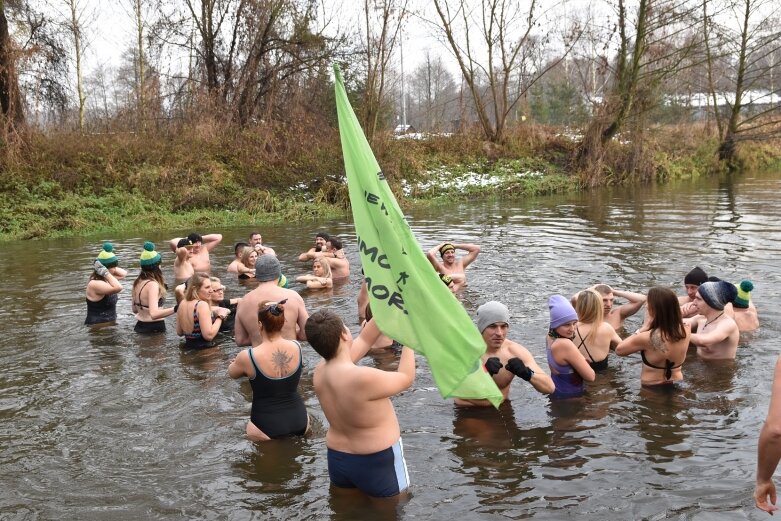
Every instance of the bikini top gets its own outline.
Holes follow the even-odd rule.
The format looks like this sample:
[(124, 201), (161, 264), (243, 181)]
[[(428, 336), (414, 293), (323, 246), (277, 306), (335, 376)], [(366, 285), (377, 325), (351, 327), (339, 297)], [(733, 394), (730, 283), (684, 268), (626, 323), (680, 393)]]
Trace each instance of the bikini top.
[[(133, 302), (136, 307), (141, 308), (148, 308), (149, 306), (141, 303), (141, 295), (146, 285), (153, 281), (147, 280), (141, 287), (138, 293), (138, 300)], [(162, 307), (164, 305), (165, 297), (161, 296), (158, 300), (158, 307)]]
[(664, 376), (666, 380), (670, 380), (672, 375), (672, 370), (675, 369), (680, 368), (683, 364), (674, 365), (674, 363), (668, 359), (665, 360), (665, 366), (661, 367), (654, 365), (648, 362), (645, 355), (644, 349), (641, 353), (641, 357), (643, 364), (651, 368), (663, 370), (665, 371)]

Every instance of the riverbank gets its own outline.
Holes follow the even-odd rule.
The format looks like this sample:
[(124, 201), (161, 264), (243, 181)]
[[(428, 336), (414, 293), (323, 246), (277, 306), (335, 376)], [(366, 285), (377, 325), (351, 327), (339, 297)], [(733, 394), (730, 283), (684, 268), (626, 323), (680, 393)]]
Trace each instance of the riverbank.
[[(95, 235), (130, 230), (145, 231), (162, 228), (246, 226), (295, 221), (330, 219), (350, 212), (338, 135), (333, 128), (320, 132), (316, 143), (294, 137), (313, 133), (242, 131), (198, 128), (163, 136), (109, 135), (78, 136), (63, 134), (35, 137), (17, 157), (6, 159), (0, 179), (0, 240)], [(585, 189), (586, 184), (568, 165), (579, 138), (560, 129), (530, 127), (514, 132), (502, 147), (482, 142), (478, 135), (431, 136), (421, 139), (383, 137), (372, 143), (377, 158), (402, 208), (476, 197), (523, 197)], [(697, 177), (718, 171), (715, 140), (677, 126), (656, 134), (664, 136), (645, 148), (642, 175), (631, 175), (608, 162), (602, 184), (663, 181)], [(752, 159), (746, 168), (764, 168), (781, 160), (780, 148), (764, 144), (743, 155)], [(615, 165), (632, 152), (631, 144), (617, 140), (612, 151)]]

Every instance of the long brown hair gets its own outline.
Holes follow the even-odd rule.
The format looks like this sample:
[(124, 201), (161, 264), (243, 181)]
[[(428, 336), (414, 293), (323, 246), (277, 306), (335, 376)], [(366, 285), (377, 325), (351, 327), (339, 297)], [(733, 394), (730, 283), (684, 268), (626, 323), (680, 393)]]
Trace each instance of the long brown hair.
[(159, 287), (159, 293), (162, 298), (166, 295), (167, 289), (159, 263), (149, 266), (142, 266), (138, 276), (134, 282), (132, 291), (135, 293), (136, 288), (142, 281), (147, 280), (156, 281)]
[(672, 342), (676, 342), (686, 338), (686, 331), (682, 320), (682, 316), (678, 299), (674, 292), (668, 288), (658, 287), (654, 287), (649, 290), (647, 297), (647, 304), (649, 311), (652, 315), (652, 321), (650, 325), (650, 330), (658, 330), (666, 341)]

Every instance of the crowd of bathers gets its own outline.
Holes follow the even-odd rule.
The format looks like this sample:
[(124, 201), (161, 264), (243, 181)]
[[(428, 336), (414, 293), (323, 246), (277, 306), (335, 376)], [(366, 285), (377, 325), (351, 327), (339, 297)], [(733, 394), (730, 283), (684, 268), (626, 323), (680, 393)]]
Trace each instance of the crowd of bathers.
[[(221, 234), (193, 234), (168, 241), (174, 255), (175, 305), (165, 305), (168, 288), (161, 270), (162, 257), (152, 242), (145, 242), (139, 258), (140, 271), (131, 288), (132, 310), (136, 317), (135, 331), (141, 335), (165, 332), (167, 316), (175, 315), (175, 327), (185, 349), (212, 348), (218, 335), (232, 334), (237, 346), (245, 346), (229, 364), (228, 373), (233, 379), (248, 377), (254, 394), (246, 434), (253, 442), (306, 434), (310, 427), (309, 415), (298, 391), (303, 365), (301, 341), (307, 341), (323, 360), (314, 370), (313, 386), (329, 425), (326, 440), (330, 478), (335, 487), (357, 487), (371, 496), (396, 496), (409, 486), (399, 426), (389, 398), (411, 386), (415, 376), (415, 359), (412, 351), (384, 335), (373, 320), (365, 281), (357, 297), (361, 334), (355, 339), (340, 317), (326, 309), (310, 315), (302, 297), (283, 273), (275, 250), (263, 244), (261, 233), (252, 232), (246, 241), (237, 242), (227, 273), (253, 288), (240, 298), (226, 299), (224, 285), (214, 276), (209, 253), (222, 243)], [(570, 399), (583, 395), (587, 383), (608, 367), (611, 353), (622, 356), (639, 353), (642, 360), (641, 383), (647, 386), (674, 386), (684, 378), (682, 366), (691, 344), (702, 359), (735, 359), (740, 332), (758, 328), (757, 310), (751, 300), (752, 282), (746, 279), (736, 285), (712, 276), (697, 266), (683, 277), (686, 294), (679, 297), (670, 287), (652, 287), (646, 294), (622, 291), (601, 283), (571, 296), (552, 295), (548, 303), (550, 318), (546, 341), (547, 372), (524, 346), (509, 339), (510, 312), (502, 302), (490, 301), (479, 306), (474, 320), (485, 343), (482, 365), (507, 400), (511, 383), (517, 376), (553, 399)], [(117, 298), (123, 288), (119, 281), (127, 276), (111, 243), (105, 243), (97, 257), (86, 288), (87, 325), (115, 322)], [(312, 273), (298, 276), (296, 282), (318, 291), (349, 280), (350, 266), (341, 241), (323, 232), (316, 235), (313, 247), (297, 256), (300, 261), (312, 263)], [(444, 242), (429, 249), (426, 256), (442, 280), (456, 294), (467, 284), (466, 268), (477, 259), (481, 248), (475, 244)], [(372, 349), (393, 349), (400, 359), (396, 371), (386, 371), (361, 365), (357, 362)], [(626, 318), (645, 308), (643, 326), (623, 339), (619, 334)], [(456, 406), (475, 407), (492, 405), (487, 399), (459, 398)], [(627, 302), (615, 305), (615, 297)]]

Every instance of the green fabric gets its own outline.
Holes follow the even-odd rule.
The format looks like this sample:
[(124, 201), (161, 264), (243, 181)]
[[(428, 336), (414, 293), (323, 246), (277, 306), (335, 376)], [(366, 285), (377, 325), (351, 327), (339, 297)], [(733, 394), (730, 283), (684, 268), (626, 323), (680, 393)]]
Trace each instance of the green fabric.
[(485, 343), (462, 305), (440, 280), (437, 273), (427, 259), (404, 217), (381, 171), (348, 100), (338, 66), (334, 66), (337, 113), (349, 192), (361, 259), (369, 290), (371, 311), (380, 329), (388, 336), (411, 348), (427, 358), (432, 374), (443, 398), (487, 399), (497, 408), (504, 397), (482, 366), (480, 358), (485, 351)]

